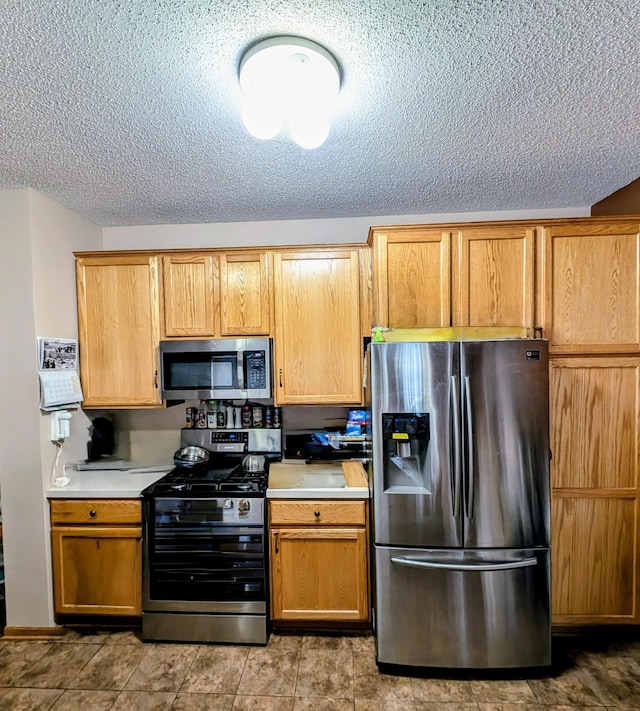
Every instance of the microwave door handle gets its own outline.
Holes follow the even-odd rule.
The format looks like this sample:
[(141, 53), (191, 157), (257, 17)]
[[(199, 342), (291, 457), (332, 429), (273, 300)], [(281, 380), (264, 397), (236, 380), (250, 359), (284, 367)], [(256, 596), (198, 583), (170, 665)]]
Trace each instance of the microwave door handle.
[(244, 351), (238, 351), (238, 355), (236, 360), (237, 364), (237, 374), (238, 390), (246, 390), (244, 368)]

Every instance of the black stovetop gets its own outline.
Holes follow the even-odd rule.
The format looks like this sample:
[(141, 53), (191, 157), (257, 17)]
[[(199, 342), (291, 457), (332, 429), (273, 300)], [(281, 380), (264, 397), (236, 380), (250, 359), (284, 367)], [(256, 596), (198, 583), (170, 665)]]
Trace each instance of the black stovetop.
[(193, 497), (220, 496), (264, 497), (267, 486), (267, 471), (257, 472), (246, 472), (237, 460), (226, 459), (212, 466), (210, 460), (206, 465), (190, 467), (177, 467), (141, 492), (143, 496), (189, 496)]

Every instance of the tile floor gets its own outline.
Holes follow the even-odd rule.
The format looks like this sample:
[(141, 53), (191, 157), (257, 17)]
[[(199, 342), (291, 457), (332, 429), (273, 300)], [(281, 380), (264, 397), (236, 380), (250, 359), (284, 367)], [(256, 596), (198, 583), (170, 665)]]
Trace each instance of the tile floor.
[(640, 634), (592, 638), (554, 638), (554, 665), (548, 674), (538, 678), (490, 678), (470, 675), (382, 674), (376, 666), (373, 637), (272, 635), (267, 647), (142, 643), (136, 631), (115, 632), (73, 631), (56, 641), (0, 640), (0, 710), (111, 711), (254, 711), (438, 711), (554, 711), (640, 709)]

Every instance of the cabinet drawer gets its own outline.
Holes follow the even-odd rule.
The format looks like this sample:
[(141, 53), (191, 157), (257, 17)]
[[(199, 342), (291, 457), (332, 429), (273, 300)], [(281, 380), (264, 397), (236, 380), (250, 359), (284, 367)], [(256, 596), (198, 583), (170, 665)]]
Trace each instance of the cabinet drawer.
[(66, 524), (84, 524), (88, 523), (107, 524), (140, 524), (142, 519), (141, 512), (141, 500), (133, 499), (50, 499), (51, 525)]
[(366, 501), (362, 500), (339, 501), (331, 500), (306, 500), (302, 501), (294, 500), (271, 500), (270, 505), (270, 521), (272, 526), (279, 525), (366, 525)]

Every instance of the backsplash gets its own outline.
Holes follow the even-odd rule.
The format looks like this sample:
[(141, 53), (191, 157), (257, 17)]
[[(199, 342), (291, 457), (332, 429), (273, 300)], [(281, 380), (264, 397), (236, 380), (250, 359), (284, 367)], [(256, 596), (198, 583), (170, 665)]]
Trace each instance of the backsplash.
[[(138, 410), (89, 410), (85, 413), (92, 420), (99, 416), (108, 418), (113, 424), (116, 446), (114, 456), (119, 459), (147, 464), (172, 463), (174, 452), (179, 448), (180, 430), (185, 425), (185, 407), (198, 405), (198, 401), (188, 401), (182, 404), (160, 409)], [(350, 408), (343, 407), (295, 406), (282, 407), (283, 427), (286, 431), (323, 429), (345, 426)], [(233, 404), (243, 404), (239, 401)]]

